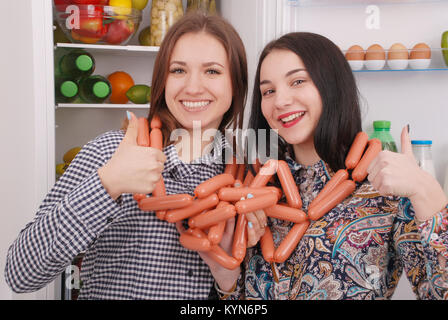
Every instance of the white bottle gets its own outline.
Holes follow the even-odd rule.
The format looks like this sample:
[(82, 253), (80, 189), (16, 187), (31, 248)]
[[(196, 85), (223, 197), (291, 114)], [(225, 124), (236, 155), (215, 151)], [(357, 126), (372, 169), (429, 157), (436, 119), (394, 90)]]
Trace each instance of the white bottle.
[(432, 140), (412, 140), (411, 142), (414, 155), (416, 159), (419, 166), (424, 170), (428, 172), (435, 178), (436, 178), (435, 170), (433, 161), (431, 148), (432, 146)]

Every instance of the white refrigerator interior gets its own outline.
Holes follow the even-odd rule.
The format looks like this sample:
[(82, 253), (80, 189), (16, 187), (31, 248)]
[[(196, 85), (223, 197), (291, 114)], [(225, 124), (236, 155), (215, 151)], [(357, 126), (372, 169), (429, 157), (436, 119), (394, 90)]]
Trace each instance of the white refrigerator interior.
[[(17, 34), (6, 38), (14, 50), (2, 50), (0, 57), (9, 61), (5, 67), (8, 77), (2, 78), (2, 96), (6, 96), (4, 119), (1, 132), (6, 142), (6, 152), (9, 156), (0, 158), (2, 168), (9, 168), (2, 173), (2, 201), (6, 206), (3, 217), (6, 223), (0, 225), (0, 270), (3, 270), (8, 247), (27, 222), (31, 221), (40, 203), (55, 181), (55, 164), (62, 161), (63, 154), (72, 147), (81, 146), (103, 132), (120, 128), (126, 110), (131, 110), (139, 116), (147, 116), (147, 106), (143, 108), (131, 104), (114, 108), (56, 108), (54, 98), (53, 73), (52, 13), (51, 6), (52, 0), (19, 0), (0, 4), (3, 10), (11, 13), (0, 23), (4, 31), (15, 21), (21, 21)], [(249, 92), (247, 106), (250, 106), (254, 75), (259, 52), (268, 41), (290, 31), (307, 31), (319, 33), (331, 39), (344, 50), (355, 43), (365, 48), (374, 43), (380, 43), (386, 50), (396, 41), (410, 47), (419, 42), (425, 42), (432, 48), (440, 48), (441, 33), (448, 28), (448, 1), (393, 1), (388, 6), (387, 1), (326, 0), (304, 1), (278, 0), (222, 0), (218, 3), (222, 15), (230, 21), (241, 35), (247, 49), (249, 68)], [(399, 148), (401, 127), (410, 124), (412, 139), (429, 139), (433, 141), (433, 156), (438, 180), (442, 185), (448, 161), (448, 140), (445, 127), (448, 111), (448, 71), (404, 71), (400, 72), (356, 72), (355, 76), (362, 96), (363, 118), (363, 129), (368, 132), (372, 131), (372, 120), (390, 120), (392, 124), (391, 132)], [(156, 52), (115, 52), (93, 51), (96, 62), (95, 74), (106, 76), (115, 71), (121, 70), (129, 73), (137, 84), (150, 84)], [(58, 280), (39, 292), (26, 295), (13, 294), (6, 285), (4, 277), (0, 277), (0, 299), (23, 298), (56, 299), (61, 296)], [(406, 279), (402, 279), (393, 299), (415, 299)], [(148, 25), (151, 1), (148, 2), (139, 31)], [(138, 32), (130, 44), (137, 45)], [(372, 10), (379, 20), (372, 21)], [(13, 85), (22, 79), (22, 87)], [(366, 10), (372, 2), (376, 8)], [(24, 95), (23, 86), (29, 90)], [(432, 53), (440, 55), (440, 50)], [(250, 115), (247, 107), (245, 115)], [(18, 109), (22, 115), (19, 120)], [(362, 4), (353, 5), (354, 1)]]

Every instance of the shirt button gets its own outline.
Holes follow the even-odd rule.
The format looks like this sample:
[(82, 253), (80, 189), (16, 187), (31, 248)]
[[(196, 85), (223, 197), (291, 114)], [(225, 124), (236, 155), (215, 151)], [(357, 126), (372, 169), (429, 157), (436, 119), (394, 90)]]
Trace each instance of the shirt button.
[(188, 270), (187, 275), (190, 277), (192, 277), (194, 273), (193, 274), (193, 270), (189, 269), (191, 270)]
[(106, 222), (109, 224), (113, 222), (113, 218), (107, 218)]
[(435, 240), (434, 241), (438, 239), (438, 235), (435, 233), (434, 232), (431, 236), (431, 240)]

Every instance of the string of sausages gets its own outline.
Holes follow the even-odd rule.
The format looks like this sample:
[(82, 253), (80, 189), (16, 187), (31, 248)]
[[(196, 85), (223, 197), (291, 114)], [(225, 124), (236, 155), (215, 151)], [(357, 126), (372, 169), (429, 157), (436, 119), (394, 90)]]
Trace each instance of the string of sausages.
[[(356, 136), (345, 161), (346, 168), (337, 171), (309, 206), (307, 215), (302, 209), (302, 200), (288, 165), (285, 161), (270, 159), (262, 167), (258, 160), (254, 166), (256, 174), (254, 178), (250, 170), (244, 177), (245, 165), (237, 164), (234, 156), (232, 163), (226, 165), (224, 173), (216, 176), (200, 184), (194, 189), (194, 198), (188, 194), (166, 195), (163, 178), (160, 179), (150, 197), (140, 194), (133, 195), (142, 211), (155, 211), (158, 218), (173, 223), (188, 219), (188, 229), (180, 235), (179, 240), (184, 247), (191, 250), (208, 252), (211, 257), (225, 268), (233, 270), (241, 264), (246, 254), (247, 244), (247, 213), (263, 209), (267, 217), (293, 222), (294, 225), (276, 249), (270, 228), (266, 225), (264, 234), (259, 241), (264, 259), (268, 262), (282, 263), (290, 256), (309, 226), (311, 220), (317, 220), (353, 193), (356, 187), (355, 182), (362, 182), (367, 176), (367, 169), (370, 163), (381, 150), (381, 142), (377, 139), (369, 139), (365, 132), (359, 132)], [(156, 117), (151, 120), (151, 132), (146, 118), (139, 118), (139, 131), (137, 143), (141, 146), (151, 146), (161, 150), (163, 145), (160, 120)], [(220, 244), (226, 225), (226, 221), (238, 215), (235, 228), (231, 255), (221, 248)], [(267, 185), (276, 173), (283, 189)], [(287, 203), (278, 203), (284, 193)]]

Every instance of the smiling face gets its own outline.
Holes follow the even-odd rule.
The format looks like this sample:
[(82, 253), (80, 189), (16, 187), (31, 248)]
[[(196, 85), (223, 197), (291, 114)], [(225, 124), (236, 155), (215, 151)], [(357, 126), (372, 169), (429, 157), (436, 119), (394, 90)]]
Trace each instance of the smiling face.
[(232, 101), (232, 84), (228, 59), (225, 49), (221, 43), (208, 33), (201, 32), (199, 33), (188, 33), (179, 38), (174, 47), (169, 64), (169, 70), (165, 90), (165, 98), (169, 111), (185, 129), (189, 130), (193, 129), (193, 121), (200, 121), (202, 130), (213, 128), (217, 129), (224, 115), (231, 105)]
[(314, 133), (322, 112), (322, 101), (318, 90), (307, 71), (301, 59), (293, 51), (276, 49), (269, 53), (262, 63), (260, 71), (260, 89), (262, 98), (261, 107), (263, 115), (272, 129), (278, 129), (278, 133), (285, 141), (293, 146), (295, 150), (299, 146), (305, 146), (314, 148)]

